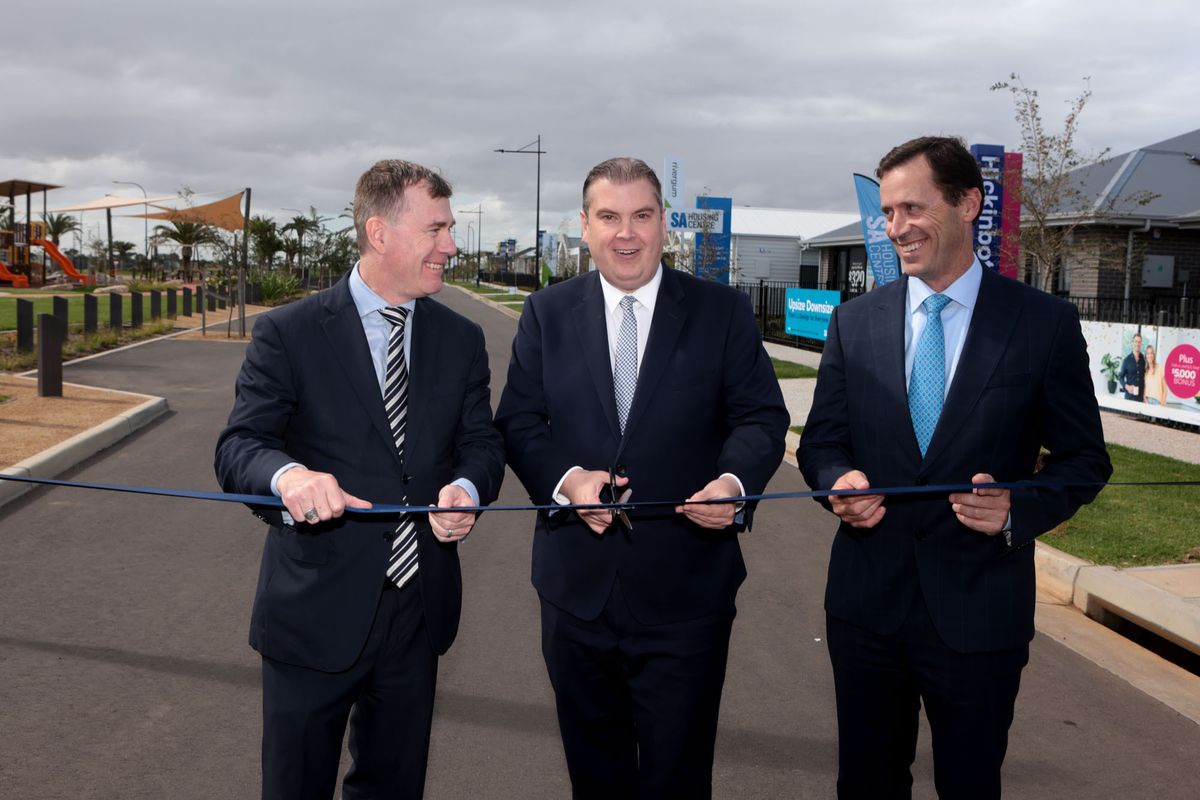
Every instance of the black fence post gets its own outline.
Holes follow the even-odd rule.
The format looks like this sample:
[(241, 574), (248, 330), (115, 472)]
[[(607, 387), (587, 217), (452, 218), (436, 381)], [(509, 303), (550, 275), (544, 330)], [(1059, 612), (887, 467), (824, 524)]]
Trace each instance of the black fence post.
[(55, 295), (52, 299), (53, 315), (61, 321), (63, 327), (64, 333), (68, 330), (69, 322), (69, 303), (67, 298)]
[(37, 366), (38, 372), (38, 397), (62, 397), (62, 349), (67, 327), (55, 314), (40, 314), (38, 328)]
[(158, 321), (162, 316), (162, 294), (160, 290), (151, 290), (150, 295), (150, 315), (152, 321)]
[(760, 319), (761, 336), (765, 339), (767, 331), (767, 322), (765, 298), (765, 287), (763, 279), (759, 279), (758, 286), (758, 312)]
[(33, 311), (34, 305), (32, 301), (18, 298), (16, 302), (17, 332), (17, 351), (22, 352), (32, 352), (34, 338), (33, 333)]
[(85, 294), (83, 297), (84, 313), (84, 335), (96, 333), (98, 326), (98, 300), (94, 294)]
[(190, 287), (183, 287), (183, 300), (182, 304), (185, 317), (192, 317), (194, 309), (194, 304), (192, 295), (192, 291)]
[(110, 329), (119, 332), (123, 327), (123, 318), (122, 309), (123, 299), (121, 294), (117, 292), (111, 292), (109, 295), (109, 325)]
[(131, 307), (130, 320), (131, 327), (135, 329), (142, 327), (143, 317), (143, 311), (142, 294), (139, 292), (130, 292)]
[(204, 294), (208, 312), (215, 312), (217, 309), (217, 299), (214, 293), (210, 290), (205, 290)]
[(177, 290), (173, 288), (168, 289), (166, 294), (167, 300), (167, 308), (166, 312), (169, 319), (174, 319), (177, 315)]

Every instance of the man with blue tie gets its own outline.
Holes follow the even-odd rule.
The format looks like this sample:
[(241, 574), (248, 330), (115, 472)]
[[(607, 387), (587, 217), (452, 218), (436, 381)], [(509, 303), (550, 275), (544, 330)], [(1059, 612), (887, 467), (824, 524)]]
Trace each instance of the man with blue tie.
[(250, 626), (250, 644), (261, 654), (263, 691), (262, 796), (274, 800), (332, 797), (347, 723), (352, 765), (343, 782), (343, 798), (418, 798), (423, 793), (439, 656), (447, 651), (458, 630), (462, 586), (456, 545), (472, 530), (476, 514), (457, 510), (387, 517), (347, 513), (373, 504), (460, 507), (492, 503), (503, 479), (503, 444), (492, 424), (487, 353), (481, 327), (428, 297), (441, 289), (443, 270), (456, 251), (452, 236), (451, 187), (440, 174), (412, 162), (384, 159), (365, 172), (357, 183), (353, 210), (361, 260), (330, 289), (272, 311), (258, 321), (236, 387), (236, 402), (216, 448), (216, 473), (226, 492), (279, 495), (286, 511), (260, 513), (269, 524)]
[(974, 254), (972, 228), (981, 208), (984, 182), (974, 158), (959, 139), (922, 136), (885, 154), (877, 169), (888, 234), (900, 256), (905, 276), (835, 309), (798, 458), (806, 480), (815, 490), (1028, 481), (1021, 489), (984, 488), (949, 494), (835, 497), (822, 502), (841, 519), (831, 553), (826, 595), (827, 639), (835, 680), (839, 733), (839, 798), (910, 798), (919, 711), (923, 702), (932, 733), (936, 787), (940, 798), (998, 799), (1009, 728), (1033, 629), (1035, 579), (1032, 542), (1092, 499), (1111, 474), (1077, 311), (1071, 304), (984, 269)]
[[(655, 173), (641, 160), (617, 157), (594, 167), (583, 184), (582, 232), (598, 269), (534, 294), (525, 302), (496, 422), (506, 441), (509, 462), (536, 504), (594, 504), (632, 491), (631, 501), (718, 500), (761, 492), (781, 461), (788, 415), (745, 294), (662, 266), (665, 231), (661, 186)], [(554, 692), (567, 765), (575, 798), (709, 797), (714, 747), (736, 592), (746, 573), (737, 536), (750, 525), (754, 504), (717, 503), (631, 509), (617, 514), (597, 508), (538, 515), (534, 536), (533, 582), (541, 600), (543, 653)]]

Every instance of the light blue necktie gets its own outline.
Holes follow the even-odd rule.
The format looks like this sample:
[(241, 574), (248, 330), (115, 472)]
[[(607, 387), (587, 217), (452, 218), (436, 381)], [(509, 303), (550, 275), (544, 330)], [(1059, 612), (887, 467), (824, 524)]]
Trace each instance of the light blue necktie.
[(909, 385), (908, 399), (911, 418), (922, 456), (926, 453), (938, 421), (944, 401), (946, 372), (944, 336), (941, 313), (951, 299), (941, 294), (933, 294), (923, 302), (928, 319), (916, 348)]
[(620, 428), (623, 434), (636, 387), (638, 366), (637, 361), (638, 338), (636, 318), (634, 312), (635, 297), (628, 295), (621, 299), (623, 314), (618, 333), (613, 374), (614, 390)]

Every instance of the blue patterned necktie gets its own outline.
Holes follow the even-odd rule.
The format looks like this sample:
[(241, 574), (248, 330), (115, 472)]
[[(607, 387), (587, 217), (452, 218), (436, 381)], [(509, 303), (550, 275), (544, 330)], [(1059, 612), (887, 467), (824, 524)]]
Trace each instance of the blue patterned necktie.
[(944, 295), (934, 293), (923, 302), (927, 315), (927, 322), (916, 348), (909, 385), (908, 399), (911, 418), (922, 456), (926, 453), (938, 421), (944, 401), (946, 372), (944, 332), (940, 313), (951, 300)]
[(634, 311), (635, 298), (631, 295), (627, 295), (620, 301), (623, 314), (618, 333), (613, 374), (614, 390), (620, 428), (623, 434), (636, 387), (638, 366), (637, 361), (637, 323)]
[[(384, 404), (397, 451), (403, 456), (407, 415), (407, 398), (409, 378), (404, 353), (404, 334), (409, 309), (402, 307), (386, 307), (379, 310), (384, 319), (392, 325), (389, 337), (384, 382)], [(418, 567), (417, 534), (414, 520), (410, 514), (400, 515), (387, 568), (387, 578), (399, 587), (404, 585), (416, 574)]]

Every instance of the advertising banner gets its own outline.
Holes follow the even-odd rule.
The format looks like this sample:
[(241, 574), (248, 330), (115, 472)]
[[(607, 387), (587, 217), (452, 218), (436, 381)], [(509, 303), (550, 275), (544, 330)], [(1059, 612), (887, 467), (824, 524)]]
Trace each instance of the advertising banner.
[(785, 330), (787, 334), (825, 341), (831, 316), (835, 307), (840, 304), (841, 293), (836, 291), (793, 289), (786, 290), (786, 305)]
[[(1200, 329), (1083, 321), (1082, 329), (1087, 342), (1091, 372), (1098, 403), (1102, 408), (1154, 417), (1200, 427)], [(1135, 344), (1140, 346), (1140, 358), (1133, 355)]]
[(1002, 240), (1003, 204), (1004, 148), (999, 145), (974, 144), (970, 146), (970, 151), (976, 159), (983, 177), (983, 187), (982, 209), (974, 228), (974, 245), (977, 256), (983, 267), (999, 272)]
[(881, 210), (879, 187), (878, 183), (869, 177), (856, 173), (853, 177), (860, 210), (862, 228), (869, 266), (876, 286), (880, 286), (893, 281), (899, 277), (899, 265), (897, 255), (886, 231), (886, 218)]
[(697, 209), (706, 210), (716, 210), (722, 212), (721, 227), (717, 229), (702, 230), (696, 233), (694, 258), (695, 274), (699, 277), (715, 280), (728, 285), (731, 245), (732, 198), (699, 196), (695, 199)]
[(663, 194), (664, 208), (668, 209), (677, 208), (683, 205), (685, 185), (684, 164), (682, 159), (674, 157), (667, 157), (664, 161), (663, 173), (661, 179)]
[(1021, 192), (1021, 185), (1023, 166), (1023, 157), (1021, 153), (1008, 152), (1004, 154), (1002, 215), (1001, 228), (1000, 261), (1000, 274), (1017, 280), (1019, 271)]

